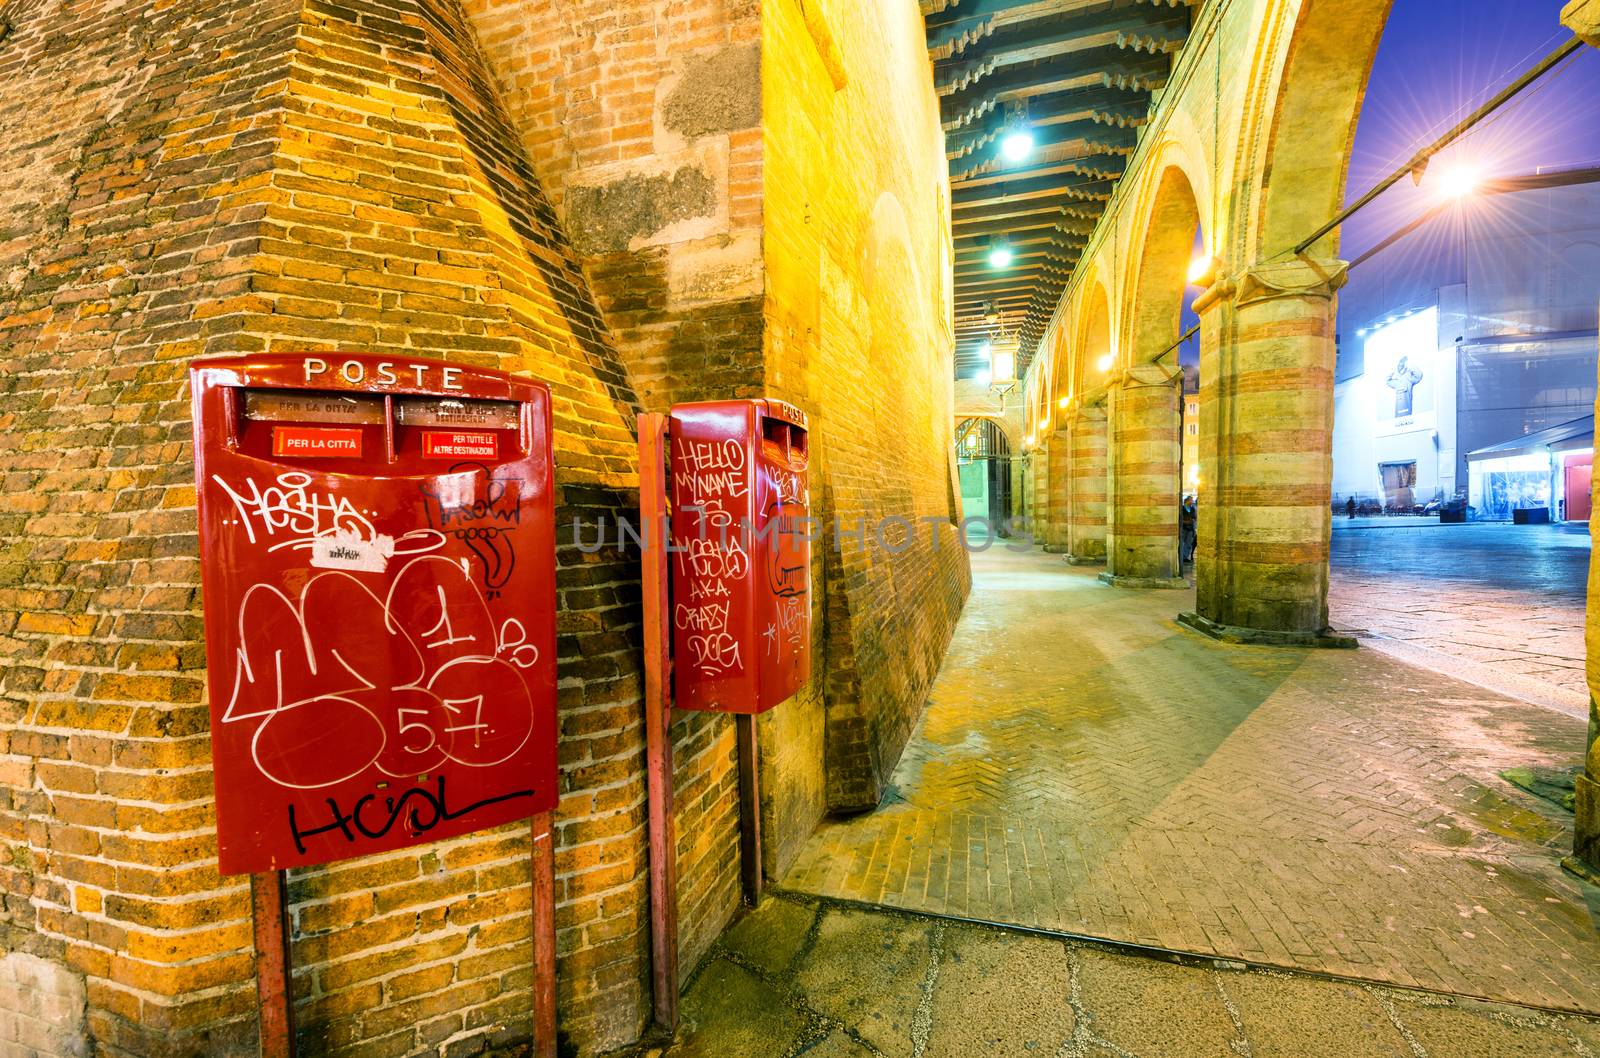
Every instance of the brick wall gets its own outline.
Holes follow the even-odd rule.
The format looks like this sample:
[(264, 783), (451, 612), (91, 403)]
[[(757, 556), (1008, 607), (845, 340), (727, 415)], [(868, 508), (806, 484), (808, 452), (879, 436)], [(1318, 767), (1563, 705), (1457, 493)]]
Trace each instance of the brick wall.
[(0, 1053), (35, 1058), (85, 1058), (89, 1053), (84, 1023), (86, 1003), (83, 978), (63, 965), (20, 951), (0, 956)]
[[(5, 947), (37, 954), (82, 976), (96, 1054), (254, 1054), (255, 1000), (246, 889), (216, 875), (184, 368), (196, 353), (327, 347), (442, 355), (529, 372), (553, 385), (560, 519), (631, 511), (633, 393), (460, 13), (449, 0), (358, 0), (353, 4), (214, 2), (122, 10), (97, 20), (92, 4), (25, 11), (1, 54), (6, 114), (41, 110), (17, 162), (24, 176), (1, 258), (0, 339), (8, 350), (3, 645), (5, 652)], [(528, 1039), (531, 980), (527, 827), (516, 825), (458, 840), (291, 874), (297, 1008), (305, 1054), (509, 1053)], [(557, 894), (563, 1030), (587, 1051), (633, 1041), (644, 1019), (647, 940), (635, 564), (610, 551), (586, 556), (568, 543), (558, 553), (563, 796), (558, 816)]]
[[(240, 323), (245, 332), (260, 330), (269, 349), (320, 345), (441, 355), (527, 372), (551, 383), (554, 405), (558, 525), (633, 513), (632, 393), (580, 273), (498, 95), (469, 24), (453, 0), (360, 0), (351, 4), (307, 0), (272, 180), (273, 191), (255, 291), (271, 302), (270, 315)], [(519, 824), (438, 846), (297, 873), (294, 884), (302, 1032), (335, 1050), (439, 1048), (445, 1053), (512, 1046), (529, 1038), (531, 955), (527, 827)], [(557, 815), (556, 862), (559, 995), (564, 1033), (589, 1050), (630, 1042), (643, 1022), (647, 929), (636, 564), (614, 551), (582, 554), (568, 532), (557, 533), (562, 799)]]
[[(553, 387), (559, 522), (635, 515), (634, 413), (675, 400), (772, 392), (814, 413), (814, 503), (823, 517), (910, 517), (918, 534), (907, 550), (818, 547), (817, 679), (764, 725), (769, 868), (781, 867), (824, 809), (872, 803), (909, 732), (967, 587), (966, 557), (953, 543), (948, 260), (942, 151), (917, 6), (701, 0), (132, 0), (119, 6), (37, 0), (18, 5), (0, 60), (0, 346), (9, 356), (0, 421), (5, 476), (0, 512), (0, 949), (41, 961), (83, 992), (84, 1031), (64, 1034), (105, 1056), (254, 1054), (256, 1006), (247, 888), (216, 870), (185, 367), (197, 354), (318, 349), (443, 356), (529, 373)], [(304, 1055), (509, 1054), (527, 1046), (531, 982), (527, 829), (522, 823), (446, 842), (291, 873), (296, 1009)], [(572, 1047), (589, 1054), (635, 1041), (646, 1019), (648, 942), (636, 559), (609, 549), (586, 555), (563, 528), (558, 558), (562, 796), (556, 846), (561, 1022)], [(693, 714), (675, 720), (683, 964), (691, 968), (737, 907), (737, 792), (731, 723)]]
[[(813, 789), (797, 769), (780, 766), (774, 779), (795, 812), (875, 806), (919, 712), (969, 585), (968, 562), (951, 519), (960, 518), (952, 433), (948, 202), (946, 168), (920, 14), (911, 0), (866, 5), (812, 0), (768, 0), (763, 6), (763, 88), (766, 155), (767, 384), (771, 391), (813, 411), (813, 503), (823, 517), (850, 529), (865, 521), (868, 541), (831, 534), (813, 577), (825, 587), (824, 638), (815, 645), (823, 662), (825, 715), (806, 703), (768, 719), (763, 743), (794, 755), (825, 752), (826, 787)], [(873, 530), (885, 516), (909, 519), (913, 532), (891, 527), (884, 547)]]
[(181, 384), (188, 356), (230, 347), (231, 315), (248, 303), (276, 127), (299, 5), (198, 0), (184, 5), (69, 3), (12, 4), (15, 28), (0, 44), (0, 226), (0, 345), (7, 357), (0, 441), (6, 478), (0, 506), (0, 875), (0, 948), (43, 958), (71, 973), (85, 991), (88, 1029), (98, 1054), (248, 1053), (254, 1045), (253, 987), (244, 889), (216, 875), (202, 671), (187, 400)]
[[(896, 379), (881, 395), (925, 415), (951, 371), (939, 358), (949, 343), (948, 195), (920, 16), (903, 0), (864, 13), (851, 6), (733, 0), (466, 0), (529, 156), (573, 238), (598, 303), (644, 406), (765, 393), (790, 399), (813, 415), (813, 507), (825, 519), (834, 509), (833, 454), (860, 443), (858, 431), (828, 432), (821, 409), (838, 399), (841, 416), (870, 417), (854, 395), (869, 362), (874, 384)], [(951, 556), (931, 566), (914, 552), (867, 573), (831, 576), (819, 560), (814, 621), (818, 677), (793, 702), (763, 720), (763, 807), (769, 871), (780, 871), (828, 805), (823, 769), (824, 698), (842, 722), (829, 730), (831, 771), (871, 774), (870, 792), (835, 804), (856, 808), (875, 795), (904, 742), (964, 591), (964, 563)], [(856, 352), (869, 330), (857, 320), (819, 315), (826, 286), (839, 293), (876, 267), (855, 243), (865, 222), (879, 223), (885, 196), (905, 204), (918, 275), (897, 277), (903, 288), (852, 291), (909, 312), (900, 348), (864, 358)], [(710, 813), (704, 820), (679, 817), (680, 853), (689, 862), (688, 834), (696, 831), (707, 872), (681, 875), (681, 906), (718, 906), (708, 894), (733, 892), (735, 806), (689, 798)], [(679, 787), (728, 775), (733, 729), (721, 718), (681, 721)], [(936, 433), (886, 431), (886, 450), (915, 450), (916, 460), (897, 474), (923, 475), (938, 509), (950, 506), (948, 415)], [(911, 512), (894, 472), (886, 479), (867, 448), (840, 466), (870, 466), (843, 511)], [(928, 616), (895, 628), (892, 612), (928, 601)], [(688, 775), (680, 759), (688, 746), (704, 747), (705, 759)], [(891, 677), (876, 662), (902, 654), (912, 662)], [(857, 676), (862, 647), (873, 662), (865, 690)], [(815, 233), (824, 222), (836, 229), (825, 256)], [(871, 94), (905, 97), (897, 108)]]
[(670, 402), (759, 395), (761, 388), (761, 276), (762, 174), (760, 56), (761, 3), (751, 0), (467, 0), (467, 8), (497, 75), (520, 136), (572, 238), (646, 410), (664, 410)]
[[(762, 391), (760, 61), (760, 5), (751, 0), (466, 0), (465, 8), (483, 46), (520, 141), (566, 227), (643, 409), (663, 412), (674, 402), (760, 395)], [(681, 713), (673, 725), (682, 966), (691, 969), (739, 905), (738, 808), (734, 726), (728, 717)]]

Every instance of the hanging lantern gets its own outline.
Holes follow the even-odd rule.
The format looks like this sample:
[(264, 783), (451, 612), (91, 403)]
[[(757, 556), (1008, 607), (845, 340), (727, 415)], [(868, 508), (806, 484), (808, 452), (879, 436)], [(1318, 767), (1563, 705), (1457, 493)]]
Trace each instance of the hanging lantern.
[(1007, 386), (1016, 383), (1016, 364), (1019, 342), (1015, 336), (1002, 336), (989, 342), (990, 376), (992, 386)]

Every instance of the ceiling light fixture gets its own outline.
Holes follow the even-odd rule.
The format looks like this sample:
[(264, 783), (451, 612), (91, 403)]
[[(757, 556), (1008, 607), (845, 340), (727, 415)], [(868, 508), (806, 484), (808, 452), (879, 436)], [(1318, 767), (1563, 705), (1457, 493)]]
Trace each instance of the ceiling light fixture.
[(1014, 163), (1024, 162), (1031, 154), (1034, 147), (1034, 139), (1031, 132), (1023, 127), (1007, 133), (1003, 138), (1001, 144), (1001, 152), (1006, 159)]

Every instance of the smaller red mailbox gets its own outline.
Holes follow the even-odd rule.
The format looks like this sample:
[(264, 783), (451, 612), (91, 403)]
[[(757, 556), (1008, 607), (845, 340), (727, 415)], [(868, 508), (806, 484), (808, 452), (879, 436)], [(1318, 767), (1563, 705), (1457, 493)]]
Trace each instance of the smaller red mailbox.
[(796, 693), (810, 675), (810, 541), (807, 420), (803, 412), (783, 402), (762, 399), (676, 405), (670, 415), (672, 525), (670, 562), (676, 707), (684, 709), (750, 714), (764, 712)]
[(497, 372), (407, 357), (278, 354), (197, 361), (192, 368), (196, 470), (220, 868), (223, 873), (255, 872), (318, 863), (435, 840), (548, 811), (557, 804), (554, 546), (550, 396), (546, 386)]

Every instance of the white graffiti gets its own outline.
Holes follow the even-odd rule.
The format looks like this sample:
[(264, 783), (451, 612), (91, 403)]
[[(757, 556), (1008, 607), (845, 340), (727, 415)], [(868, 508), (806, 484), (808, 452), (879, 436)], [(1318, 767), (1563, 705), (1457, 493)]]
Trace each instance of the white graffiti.
[(809, 603), (805, 596), (792, 596), (774, 599), (777, 627), (782, 633), (785, 640), (791, 644), (799, 644), (806, 629)]
[(212, 480), (229, 496), (250, 544), (262, 539), (271, 542), (266, 551), (293, 550), (310, 551), (309, 564), (316, 568), (382, 573), (391, 558), (422, 555), (445, 545), (445, 534), (431, 529), (412, 530), (397, 538), (377, 532), (371, 520), (347, 496), (312, 489), (313, 476), (302, 471), (284, 472), (265, 488), (250, 477), (238, 488), (216, 474)]
[(719, 500), (744, 496), (749, 488), (745, 470), (745, 449), (737, 439), (725, 439), (721, 441), (695, 441), (686, 446), (685, 458), (689, 465), (688, 488), (694, 503), (703, 506), (720, 506)]
[(808, 507), (808, 500), (802, 480), (796, 473), (773, 467), (768, 471), (773, 493), (770, 503), (782, 507), (797, 506), (803, 508)]
[(270, 584), (256, 583), (245, 592), (238, 611), (234, 686), (221, 720), (225, 724), (255, 722), (250, 751), (261, 773), (280, 786), (315, 790), (350, 780), (372, 767), (391, 777), (417, 776), (450, 761), (469, 767), (491, 767), (512, 758), (532, 734), (533, 703), (521, 671), (537, 664), (540, 654), (521, 621), (511, 617), (496, 626), (485, 599), (462, 565), (441, 556), (413, 557), (395, 577), (383, 599), (349, 572), (325, 572), (311, 577), (294, 599)]
[(241, 491), (218, 475), (212, 478), (231, 498), (250, 543), (257, 543), (257, 529), (270, 539), (282, 535), (310, 539), (337, 534), (371, 540), (379, 535), (370, 520), (356, 508), (347, 496), (312, 490), (312, 475), (292, 470), (278, 476), (273, 483), (264, 488), (252, 478), (246, 480)]
[(675, 607), (675, 624), (678, 629), (701, 631), (718, 631), (726, 629), (729, 611), (729, 607), (727, 603), (705, 605), (696, 607), (680, 603)]
[(727, 631), (688, 636), (687, 643), (695, 665), (708, 675), (743, 668), (739, 644)]
[(750, 565), (748, 555), (738, 541), (730, 538), (725, 543), (717, 540), (692, 538), (688, 542), (685, 552), (680, 555), (680, 561), (697, 578), (709, 580), (720, 580), (724, 578), (741, 579), (749, 572)]

